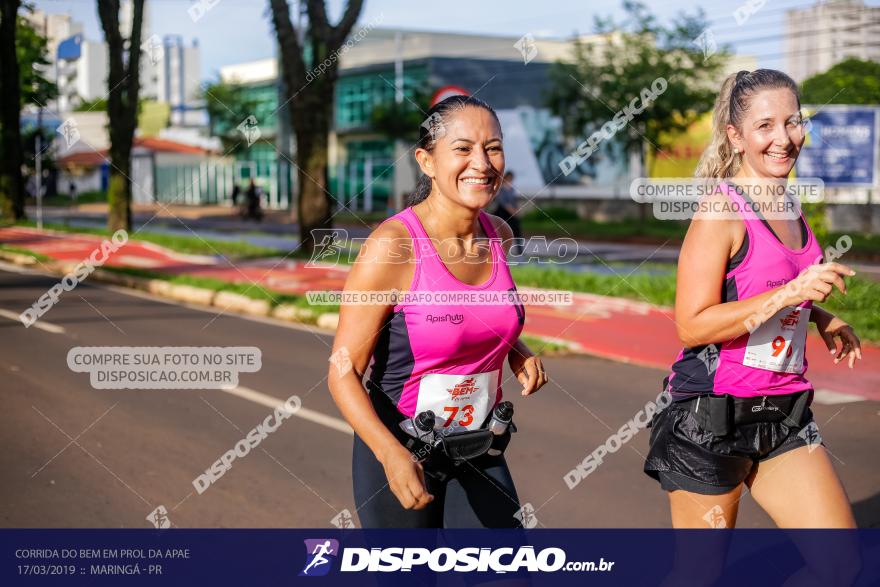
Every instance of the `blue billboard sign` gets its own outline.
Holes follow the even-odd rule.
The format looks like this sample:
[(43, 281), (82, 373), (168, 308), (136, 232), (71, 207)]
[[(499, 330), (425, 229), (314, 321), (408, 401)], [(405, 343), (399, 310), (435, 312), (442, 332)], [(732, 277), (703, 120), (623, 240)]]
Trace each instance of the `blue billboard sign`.
[(878, 187), (878, 139), (880, 128), (880, 108), (867, 106), (843, 105), (827, 105), (822, 107), (805, 106), (804, 110), (809, 115), (808, 135), (797, 161), (797, 176), (802, 177), (813, 177), (822, 179), (827, 187)]

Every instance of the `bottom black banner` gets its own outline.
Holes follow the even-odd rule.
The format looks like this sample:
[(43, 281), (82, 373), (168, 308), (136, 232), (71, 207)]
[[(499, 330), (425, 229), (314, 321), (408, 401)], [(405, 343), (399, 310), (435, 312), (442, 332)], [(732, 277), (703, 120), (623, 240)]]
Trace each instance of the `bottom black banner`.
[(3, 561), (1, 585), (246, 585), (266, 584), (366, 585), (475, 585), (504, 581), (517, 585), (728, 585), (736, 587), (762, 585), (880, 585), (880, 530), (690, 530), (370, 530), (302, 529), (290, 530), (69, 530), (1, 529)]

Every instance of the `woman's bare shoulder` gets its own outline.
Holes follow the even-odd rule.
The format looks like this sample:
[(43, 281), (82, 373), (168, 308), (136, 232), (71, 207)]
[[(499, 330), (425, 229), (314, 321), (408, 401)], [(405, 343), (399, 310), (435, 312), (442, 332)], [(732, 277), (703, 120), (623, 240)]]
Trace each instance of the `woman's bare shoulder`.
[(386, 260), (390, 258), (410, 257), (412, 252), (412, 241), (411, 236), (407, 228), (401, 220), (389, 219), (382, 223), (371, 232), (361, 250), (367, 249), (371, 259), (380, 260)]
[(414, 269), (412, 240), (406, 227), (400, 220), (389, 220), (384, 222), (373, 231), (362, 244), (348, 279), (347, 288), (358, 287), (364, 289), (405, 289), (412, 279)]
[(513, 237), (513, 231), (507, 222), (498, 216), (489, 213), (485, 213), (491, 223), (499, 238), (505, 241)]

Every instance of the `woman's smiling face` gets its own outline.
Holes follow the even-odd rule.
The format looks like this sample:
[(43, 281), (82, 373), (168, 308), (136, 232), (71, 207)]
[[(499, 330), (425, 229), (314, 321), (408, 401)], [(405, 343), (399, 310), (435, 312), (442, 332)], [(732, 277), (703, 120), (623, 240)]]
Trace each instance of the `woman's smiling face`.
[(434, 179), (435, 188), (446, 197), (467, 208), (476, 210), (487, 207), (501, 185), (505, 164), (501, 128), (493, 114), (483, 108), (472, 106), (465, 107), (445, 116), (439, 128), (433, 150), (417, 149), (416, 155), (423, 172)]
[(728, 136), (735, 148), (742, 152), (743, 170), (747, 176), (769, 178), (786, 178), (790, 174), (805, 139), (805, 133), (797, 97), (790, 89), (762, 89), (750, 98), (749, 107), (742, 122), (740, 130), (728, 124)]

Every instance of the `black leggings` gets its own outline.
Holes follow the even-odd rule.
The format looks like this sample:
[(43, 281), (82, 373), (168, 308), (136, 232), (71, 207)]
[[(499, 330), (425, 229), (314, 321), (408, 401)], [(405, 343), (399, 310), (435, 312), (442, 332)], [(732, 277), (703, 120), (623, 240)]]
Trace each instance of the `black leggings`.
[(422, 510), (404, 509), (390, 489), (383, 467), (369, 448), (359, 437), (355, 435), (352, 466), (355, 502), (362, 528), (520, 528), (520, 521), (514, 516), (521, 507), (504, 455), (494, 456), (485, 455), (452, 468), (450, 476), (441, 481), (429, 475), (425, 476), (428, 491), (435, 499)]

